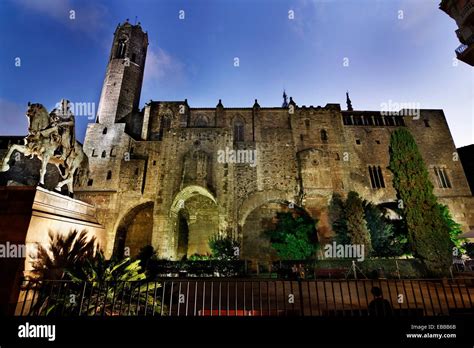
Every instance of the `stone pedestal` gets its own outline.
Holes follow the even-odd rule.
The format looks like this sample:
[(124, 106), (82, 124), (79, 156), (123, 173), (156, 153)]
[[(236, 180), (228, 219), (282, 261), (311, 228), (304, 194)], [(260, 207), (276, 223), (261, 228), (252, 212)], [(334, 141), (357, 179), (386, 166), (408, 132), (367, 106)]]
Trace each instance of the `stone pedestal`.
[[(0, 313), (12, 314), (19, 292), (22, 277), (31, 269), (31, 260), (28, 254), (30, 250), (35, 250), (36, 243), (40, 243), (47, 248), (50, 241), (48, 232), (66, 234), (75, 229), (79, 231), (87, 230), (90, 236), (95, 236), (99, 244), (104, 245), (105, 241), (105, 230), (97, 221), (95, 207), (81, 201), (38, 187), (23, 186), (21, 187), (9, 186), (0, 188), (0, 244), (7, 253), (0, 258)], [(16, 255), (11, 252), (16, 250), (24, 255)]]

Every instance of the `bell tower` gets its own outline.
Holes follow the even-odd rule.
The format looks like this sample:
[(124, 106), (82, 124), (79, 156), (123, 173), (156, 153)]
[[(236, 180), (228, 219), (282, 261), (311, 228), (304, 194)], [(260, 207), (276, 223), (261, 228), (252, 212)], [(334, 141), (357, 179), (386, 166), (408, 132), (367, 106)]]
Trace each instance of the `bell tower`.
[(97, 117), (98, 123), (106, 125), (111, 125), (134, 111), (138, 111), (144, 71), (148, 41), (148, 37), (147, 33), (143, 31), (139, 23), (136, 25), (129, 24), (128, 20), (123, 24), (119, 24), (116, 28), (100, 99), (99, 103)]

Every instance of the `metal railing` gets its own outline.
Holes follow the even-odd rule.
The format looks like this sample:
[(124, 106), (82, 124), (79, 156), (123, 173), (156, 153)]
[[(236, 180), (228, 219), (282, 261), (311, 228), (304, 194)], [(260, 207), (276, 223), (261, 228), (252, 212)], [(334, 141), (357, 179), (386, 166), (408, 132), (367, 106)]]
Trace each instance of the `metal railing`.
[[(99, 284), (84, 283), (80, 284), (64, 281), (25, 281), (16, 308), (16, 315), (25, 316), (57, 315), (62, 316), (251, 316), (424, 316), (451, 315), (473, 315), (474, 282), (468, 279), (440, 280), (286, 280), (221, 279), (185, 279), (170, 278), (149, 282), (119, 282)], [(384, 296), (375, 299), (371, 292), (375, 288), (379, 288)]]
[(305, 279), (334, 278), (368, 277), (373, 278), (401, 278), (401, 274), (405, 274), (407, 278), (416, 278), (427, 272), (418, 259), (397, 259), (375, 260), (366, 260), (355, 263), (357, 271), (355, 275), (353, 260), (308, 260), (286, 261), (250, 260), (244, 259), (228, 261), (224, 260), (186, 261), (151, 260), (144, 268), (150, 278), (155, 279), (174, 277), (195, 277), (199, 278), (210, 277), (259, 278), (271, 278), (295, 280), (297, 276), (294, 269), (303, 270)]

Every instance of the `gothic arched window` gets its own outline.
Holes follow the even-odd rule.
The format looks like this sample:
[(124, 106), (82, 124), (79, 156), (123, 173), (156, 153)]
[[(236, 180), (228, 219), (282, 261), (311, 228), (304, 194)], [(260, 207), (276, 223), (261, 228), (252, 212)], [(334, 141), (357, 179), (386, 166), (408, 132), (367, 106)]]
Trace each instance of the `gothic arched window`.
[(162, 121), (162, 125), (163, 129), (169, 129), (171, 126), (171, 122), (170, 118), (166, 117), (164, 117)]
[(243, 142), (244, 140), (244, 123), (239, 119), (234, 122), (234, 141), (237, 142)]
[(323, 143), (324, 141), (324, 143), (328, 141), (327, 131), (324, 129), (323, 128), (320, 132), (321, 134), (321, 139)]
[(184, 113), (180, 115), (180, 127), (185, 128), (187, 127), (188, 115), (185, 113)]
[(123, 58), (125, 57), (126, 47), (126, 40), (124, 39), (120, 39), (118, 43), (116, 53), (116, 58)]
[(165, 116), (163, 116), (161, 120), (159, 135), (159, 139), (161, 140), (163, 138), (164, 132), (171, 128), (171, 120), (169, 117)]
[(207, 127), (208, 123), (208, 121), (206, 117), (202, 116), (198, 117), (195, 123), (195, 126), (198, 127)]
[(439, 188), (450, 188), (452, 187), (447, 173), (446, 168), (440, 167), (434, 167), (434, 170)]

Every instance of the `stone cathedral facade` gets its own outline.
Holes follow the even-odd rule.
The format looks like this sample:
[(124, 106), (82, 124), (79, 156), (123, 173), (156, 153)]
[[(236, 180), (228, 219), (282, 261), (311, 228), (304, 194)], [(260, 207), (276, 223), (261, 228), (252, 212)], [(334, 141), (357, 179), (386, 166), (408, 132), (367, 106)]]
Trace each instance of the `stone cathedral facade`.
[(276, 212), (298, 207), (317, 220), (317, 231), (320, 242), (332, 237), (327, 207), (334, 192), (345, 196), (351, 190), (357, 191), (363, 198), (379, 204), (396, 204), (396, 193), (392, 186), (392, 175), (388, 168), (390, 133), (398, 127), (407, 127), (416, 139), (440, 201), (449, 206), (454, 217), (466, 232), (474, 223), (474, 201), (442, 110), (421, 110), (419, 117), (386, 115), (378, 111), (355, 111), (348, 102), (348, 110), (343, 111), (339, 104), (328, 104), (322, 107), (300, 106), (291, 98), (280, 107), (263, 107), (256, 99), (252, 107), (226, 108), (220, 100), (215, 107), (193, 108), (186, 99), (178, 101), (150, 101), (140, 110), (139, 103), (149, 36), (139, 26), (127, 22), (118, 26), (115, 32), (98, 109), (97, 121), (88, 125), (83, 151), (89, 156), (91, 174), (87, 185), (75, 187), (75, 197), (96, 206), (99, 220), (106, 230), (106, 251), (108, 256), (128, 248), (133, 256), (145, 245), (152, 245), (161, 258), (179, 259), (185, 256), (208, 253), (208, 238), (217, 233), (231, 233), (242, 241), (241, 257), (251, 259), (271, 258), (272, 254), (262, 232), (271, 224)]

